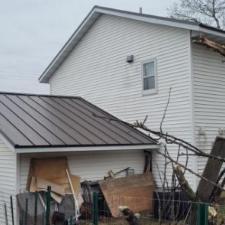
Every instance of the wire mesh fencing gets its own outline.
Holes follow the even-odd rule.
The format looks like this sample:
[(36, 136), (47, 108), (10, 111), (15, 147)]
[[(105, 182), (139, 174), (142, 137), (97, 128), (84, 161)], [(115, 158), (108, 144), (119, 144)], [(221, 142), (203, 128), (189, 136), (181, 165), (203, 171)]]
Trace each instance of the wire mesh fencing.
[(12, 225), (16, 224), (16, 199), (15, 195), (9, 195), (5, 193), (1, 192), (0, 193), (0, 224), (3, 225)]
[[(74, 203), (74, 199), (72, 195), (66, 195), (60, 203), (57, 203), (52, 197), (53, 192), (50, 190), (44, 192), (28, 193), (24, 193), (17, 196), (11, 196), (0, 198), (0, 225), (12, 225), (16, 224), (23, 225), (73, 225), (77, 224), (84, 225), (168, 225), (225, 225), (225, 205), (222, 200), (220, 203), (211, 203), (193, 202), (183, 197), (178, 199), (174, 198), (167, 198), (166, 194), (157, 195), (147, 198), (142, 198), (140, 192), (140, 198), (130, 196), (125, 193), (116, 197), (106, 200), (102, 193), (93, 192), (91, 198), (91, 202), (84, 201), (79, 205), (78, 214)], [(142, 207), (144, 208), (140, 211), (136, 209)], [(17, 201), (17, 208), (16, 205), (16, 199)]]

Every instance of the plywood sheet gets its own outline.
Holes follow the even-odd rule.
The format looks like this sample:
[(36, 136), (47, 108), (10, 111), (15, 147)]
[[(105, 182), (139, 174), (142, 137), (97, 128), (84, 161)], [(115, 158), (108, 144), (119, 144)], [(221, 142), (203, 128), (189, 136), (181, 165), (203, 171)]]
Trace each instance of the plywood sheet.
[(145, 211), (152, 212), (153, 210), (152, 201), (154, 186), (153, 180), (151, 174), (144, 174), (142, 175), (135, 175), (123, 178), (111, 179), (106, 180), (100, 182), (100, 186), (111, 212), (113, 217), (118, 217), (119, 215), (118, 206), (128, 206), (132, 211), (137, 212)]

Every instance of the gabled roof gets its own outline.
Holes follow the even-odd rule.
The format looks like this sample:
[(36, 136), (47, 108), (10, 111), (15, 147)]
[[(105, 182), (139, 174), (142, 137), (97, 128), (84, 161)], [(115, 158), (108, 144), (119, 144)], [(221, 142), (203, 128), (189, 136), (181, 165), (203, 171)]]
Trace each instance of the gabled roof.
[(136, 129), (135, 129), (120, 120), (80, 97), (53, 96), (43, 95), (0, 93), (0, 132), (15, 148), (54, 147), (76, 147), (99, 146), (149, 145), (157, 143), (149, 137)]
[(225, 39), (225, 31), (212, 27), (196, 22), (189, 21), (163, 17), (126, 11), (109, 8), (97, 6), (95, 6), (89, 13), (80, 25), (65, 44), (52, 61), (42, 74), (38, 80), (42, 83), (48, 83), (50, 78), (65, 59), (73, 49), (77, 45), (81, 39), (90, 28), (101, 15), (110, 15), (144, 22), (152, 24), (156, 24), (179, 28), (186, 29), (203, 34), (207, 34), (212, 35), (216, 37), (221, 37)]

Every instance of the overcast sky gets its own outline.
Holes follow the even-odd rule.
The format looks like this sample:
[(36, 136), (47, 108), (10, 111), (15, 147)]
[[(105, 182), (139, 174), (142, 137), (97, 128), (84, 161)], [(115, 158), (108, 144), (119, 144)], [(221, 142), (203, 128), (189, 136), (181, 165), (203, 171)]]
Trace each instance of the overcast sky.
[(143, 13), (167, 16), (167, 8), (171, 6), (174, 0), (162, 0), (158, 1), (154, 0), (6, 0), (0, 0), (0, 27), (1, 31), (0, 40), (0, 91), (21, 92), (48, 93), (48, 86), (38, 84), (38, 78), (43, 71), (62, 46), (67, 40), (86, 15), (91, 9), (95, 5), (103, 6), (138, 12), (139, 6), (143, 7)]

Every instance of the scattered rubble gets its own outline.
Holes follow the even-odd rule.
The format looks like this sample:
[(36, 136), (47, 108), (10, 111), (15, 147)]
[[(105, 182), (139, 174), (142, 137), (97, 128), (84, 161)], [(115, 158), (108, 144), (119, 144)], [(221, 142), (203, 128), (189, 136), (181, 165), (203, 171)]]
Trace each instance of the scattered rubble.
[[(80, 177), (70, 173), (66, 157), (57, 157), (53, 158), (35, 158), (31, 159), (30, 168), (28, 176), (27, 187), (28, 193), (19, 194), (17, 197), (18, 201), (18, 205), (22, 214), (27, 214), (29, 223), (33, 223), (35, 201), (37, 201), (37, 225), (42, 224), (47, 205), (45, 193), (50, 185), (51, 189), (51, 198), (52, 198), (50, 207), (52, 224), (62, 224), (67, 220), (71, 219), (71, 215), (73, 215), (72, 219), (76, 221), (80, 219), (92, 219), (93, 194), (97, 193), (101, 202), (98, 203), (99, 211), (99, 215), (110, 217), (121, 217), (121, 211), (119, 210), (119, 206), (126, 205), (128, 209), (122, 211), (124, 215), (129, 212), (131, 213), (130, 218), (126, 217), (126, 220), (133, 221), (131, 225), (137, 225), (137, 221), (135, 222), (136, 215), (135, 213), (144, 211), (153, 212), (153, 206), (152, 202), (154, 187), (153, 177), (149, 171), (145, 174), (135, 175), (134, 169), (128, 167), (119, 171), (115, 171), (109, 170), (108, 174), (100, 181), (82, 181), (81, 183)], [(33, 206), (26, 210), (25, 202), (28, 201)]]

